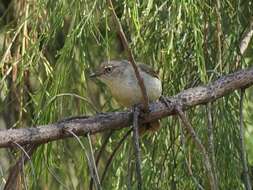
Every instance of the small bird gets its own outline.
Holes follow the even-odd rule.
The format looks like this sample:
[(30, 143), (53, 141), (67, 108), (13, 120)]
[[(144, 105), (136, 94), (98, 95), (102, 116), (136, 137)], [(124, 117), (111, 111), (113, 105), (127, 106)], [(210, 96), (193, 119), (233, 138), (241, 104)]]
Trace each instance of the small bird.
[[(96, 69), (94, 73), (89, 76), (92, 78), (96, 78), (108, 86), (110, 90), (112, 95), (117, 101), (121, 105), (125, 107), (131, 107), (142, 102), (142, 98), (143, 99), (141, 90), (133, 68), (129, 62), (125, 60), (120, 61), (114, 60), (109, 61), (105, 61)], [(146, 89), (149, 102), (153, 102), (160, 98), (162, 91), (162, 85), (157, 73), (153, 71), (151, 67), (145, 64), (139, 64), (137, 65), (140, 75), (144, 82)], [(146, 129), (153, 131), (159, 129), (159, 121), (151, 123)], [(141, 133), (145, 131), (140, 131)]]

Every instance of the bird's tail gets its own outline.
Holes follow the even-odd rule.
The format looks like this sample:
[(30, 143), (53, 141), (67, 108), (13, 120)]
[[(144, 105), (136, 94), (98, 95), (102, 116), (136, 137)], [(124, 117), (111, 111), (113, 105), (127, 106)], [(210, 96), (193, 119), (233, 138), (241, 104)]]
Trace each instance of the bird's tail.
[(160, 128), (160, 124), (159, 120), (157, 120), (146, 124), (143, 126), (139, 128), (139, 134), (142, 135), (146, 134), (146, 132), (147, 132), (153, 133), (159, 130)]

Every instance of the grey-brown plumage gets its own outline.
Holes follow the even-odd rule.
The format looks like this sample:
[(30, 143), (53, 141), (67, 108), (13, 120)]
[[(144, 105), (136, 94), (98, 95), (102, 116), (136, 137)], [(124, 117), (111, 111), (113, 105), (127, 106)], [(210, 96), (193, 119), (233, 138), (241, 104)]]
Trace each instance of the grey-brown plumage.
[(138, 66), (141, 70), (149, 74), (154, 77), (158, 78), (159, 80), (159, 76), (158, 73), (154, 71), (152, 67), (146, 64), (140, 63), (139, 62)]
[[(129, 62), (124, 60), (120, 61), (113, 60), (111, 61), (103, 62), (100, 66), (95, 72), (92, 76), (98, 78), (102, 82), (106, 84), (110, 90), (113, 96), (117, 101), (120, 104), (126, 107), (130, 107), (137, 104), (141, 103), (143, 98), (141, 90), (133, 68)], [(145, 64), (140, 64), (139, 62), (138, 66), (139, 72), (144, 82), (146, 89), (149, 101), (150, 102), (157, 100), (161, 96), (162, 90), (162, 85), (157, 73), (153, 71), (151, 67)]]
[[(142, 102), (142, 93), (137, 80), (134, 70), (129, 62), (125, 61), (119, 61), (111, 60), (113, 61), (103, 62), (98, 69), (95, 70), (94, 76), (104, 83), (108, 86), (113, 96), (118, 102), (120, 104), (126, 107), (130, 107), (134, 105)], [(140, 74), (143, 79), (146, 89), (149, 101), (151, 102), (157, 100), (161, 96), (162, 90), (162, 86), (157, 73), (152, 70), (152, 68), (147, 65), (143, 64), (138, 64), (138, 67)]]

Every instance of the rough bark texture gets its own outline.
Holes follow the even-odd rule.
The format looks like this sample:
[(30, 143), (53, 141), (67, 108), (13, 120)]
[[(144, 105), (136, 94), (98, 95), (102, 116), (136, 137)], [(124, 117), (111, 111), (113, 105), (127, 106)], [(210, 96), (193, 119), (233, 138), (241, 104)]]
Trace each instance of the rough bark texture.
[[(52, 124), (45, 125), (28, 128), (4, 130), (0, 131), (0, 147), (13, 147), (17, 146), (12, 142), (15, 142), (21, 145), (29, 144), (46, 143), (51, 141), (68, 137), (74, 137), (65, 130), (71, 130), (78, 136), (87, 134), (88, 133), (93, 134), (112, 129), (119, 129), (130, 126), (132, 122), (132, 114), (129, 110), (124, 112), (117, 112), (101, 114), (87, 117), (87, 116), (65, 120)], [(188, 89), (172, 97), (169, 97), (170, 102), (166, 105), (162, 102), (157, 102), (150, 104), (150, 112), (148, 116), (144, 117), (140, 122), (145, 123), (152, 121), (171, 115), (175, 114), (175, 106), (180, 105), (184, 111), (185, 110), (200, 104), (211, 102), (232, 92), (237, 89), (246, 88), (253, 84), (253, 68), (236, 72), (223, 77), (207, 85)]]

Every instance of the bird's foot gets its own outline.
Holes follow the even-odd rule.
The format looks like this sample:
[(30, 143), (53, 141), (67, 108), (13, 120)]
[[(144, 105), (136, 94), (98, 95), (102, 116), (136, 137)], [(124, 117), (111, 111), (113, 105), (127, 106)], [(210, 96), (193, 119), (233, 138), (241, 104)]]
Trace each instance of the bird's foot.
[(169, 97), (161, 96), (159, 99), (159, 100), (167, 106), (165, 107), (169, 107), (167, 108), (171, 107), (171, 105), (174, 101), (174, 99)]

